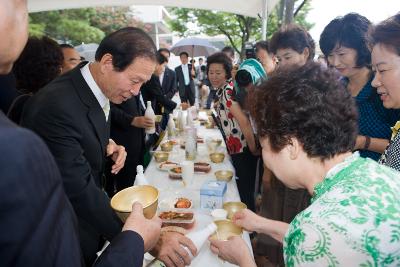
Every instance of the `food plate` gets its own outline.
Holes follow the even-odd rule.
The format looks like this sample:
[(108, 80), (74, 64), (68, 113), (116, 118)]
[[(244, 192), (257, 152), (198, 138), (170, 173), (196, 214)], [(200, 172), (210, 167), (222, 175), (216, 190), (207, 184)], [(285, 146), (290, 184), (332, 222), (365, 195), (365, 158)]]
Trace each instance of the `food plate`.
[(169, 178), (174, 179), (182, 179), (182, 168), (180, 167), (175, 167), (168, 170), (169, 176)]
[(209, 163), (205, 162), (195, 162), (194, 165), (194, 172), (197, 173), (203, 174), (208, 173), (211, 171), (211, 165)]
[(178, 198), (177, 198), (174, 204), (174, 208), (181, 209), (190, 209), (192, 206), (192, 201), (190, 199), (182, 197)]
[(164, 161), (157, 165), (157, 169), (161, 171), (168, 171), (172, 168), (180, 166), (178, 165), (180, 164), (170, 161)]
[(158, 216), (162, 221), (162, 225), (163, 227), (168, 226), (176, 226), (181, 227), (185, 229), (189, 229), (193, 227), (195, 222), (194, 214), (192, 211), (177, 209), (173, 209), (171, 210), (165, 211), (161, 211)]

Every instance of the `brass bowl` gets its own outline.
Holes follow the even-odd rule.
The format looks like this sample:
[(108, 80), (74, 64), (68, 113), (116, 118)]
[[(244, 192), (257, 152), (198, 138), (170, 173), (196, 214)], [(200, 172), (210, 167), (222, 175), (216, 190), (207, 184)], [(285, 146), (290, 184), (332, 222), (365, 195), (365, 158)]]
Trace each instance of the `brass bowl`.
[(154, 157), (156, 161), (156, 162), (160, 163), (161, 162), (167, 161), (169, 156), (169, 153), (165, 152), (157, 151), (158, 152), (154, 152)]
[(216, 177), (217, 180), (220, 181), (224, 181), (228, 182), (231, 181), (231, 180), (233, 176), (233, 172), (229, 170), (219, 170), (214, 173)]
[(173, 144), (170, 142), (169, 141), (162, 143), (160, 146), (162, 151), (167, 152), (168, 152), (172, 151), (173, 148)]
[(225, 209), (228, 213), (227, 217), (230, 221), (231, 220), (234, 214), (239, 211), (247, 208), (247, 205), (242, 202), (225, 202), (223, 205), (223, 209)]
[(162, 119), (162, 115), (155, 115), (155, 121), (156, 123), (160, 123)]
[(212, 162), (215, 163), (220, 163), (224, 161), (225, 155), (224, 153), (214, 152), (216, 153), (210, 153), (209, 156)]
[(124, 223), (132, 210), (132, 205), (134, 202), (138, 202), (142, 203), (144, 216), (148, 219), (153, 218), (157, 211), (159, 192), (155, 187), (148, 185), (142, 185), (138, 186), (133, 186), (122, 190), (115, 194), (111, 200), (111, 206)]
[(243, 231), (241, 227), (236, 225), (232, 222), (228, 220), (219, 220), (214, 222), (217, 226), (217, 230), (216, 233), (211, 236), (212, 239), (216, 239), (224, 241), (228, 240), (230, 237), (235, 236), (241, 236)]
[(212, 139), (211, 142), (216, 143), (216, 145), (217, 147), (221, 145), (222, 143), (222, 139), (216, 138), (214, 139)]

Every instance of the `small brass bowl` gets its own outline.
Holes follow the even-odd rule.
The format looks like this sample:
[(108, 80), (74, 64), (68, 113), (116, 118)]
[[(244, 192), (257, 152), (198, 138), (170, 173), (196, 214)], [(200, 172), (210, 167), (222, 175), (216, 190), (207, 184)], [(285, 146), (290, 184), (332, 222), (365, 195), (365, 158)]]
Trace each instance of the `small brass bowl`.
[(209, 154), (209, 156), (212, 162), (215, 163), (220, 163), (224, 161), (225, 155), (224, 153), (220, 153), (217, 152)]
[(142, 185), (138, 186), (133, 186), (122, 190), (115, 194), (111, 200), (111, 206), (124, 223), (132, 210), (132, 205), (134, 202), (138, 202), (142, 203), (144, 216), (148, 219), (153, 218), (156, 213), (158, 204), (158, 198), (159, 194), (158, 190), (154, 187), (149, 185)]
[(211, 142), (216, 143), (216, 145), (217, 147), (221, 145), (222, 143), (222, 139), (216, 138), (217, 139), (212, 139)]
[(169, 141), (162, 143), (160, 146), (162, 151), (167, 152), (168, 152), (172, 151), (173, 148), (173, 144), (170, 142)]
[(228, 220), (219, 220), (214, 222), (217, 226), (217, 230), (216, 233), (211, 236), (212, 239), (216, 239), (218, 240), (225, 241), (229, 239), (230, 237), (235, 236), (241, 236), (243, 231), (241, 227), (236, 225), (232, 222)]
[(247, 208), (247, 205), (242, 202), (225, 202), (223, 205), (223, 209), (225, 209), (228, 213), (227, 217), (230, 221), (231, 220), (234, 214), (239, 211)]
[(229, 170), (219, 170), (214, 173), (216, 177), (217, 180), (220, 181), (224, 181), (228, 182), (231, 181), (231, 180), (233, 176), (233, 172)]
[(161, 162), (167, 161), (169, 156), (169, 153), (165, 152), (157, 151), (158, 152), (154, 152), (154, 157), (156, 161), (156, 162), (160, 163)]
[(156, 123), (160, 123), (162, 119), (162, 115), (155, 115), (155, 121)]

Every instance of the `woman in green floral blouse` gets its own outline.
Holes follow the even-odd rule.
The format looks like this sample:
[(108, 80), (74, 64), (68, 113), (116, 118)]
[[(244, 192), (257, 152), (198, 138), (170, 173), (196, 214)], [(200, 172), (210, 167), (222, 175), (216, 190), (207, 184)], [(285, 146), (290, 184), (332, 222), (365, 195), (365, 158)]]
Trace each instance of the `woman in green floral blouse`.
[[(310, 63), (298, 69), (283, 73), (278, 73), (260, 86), (253, 96), (253, 112), (262, 146), (263, 159), (267, 165), (285, 185), (292, 189), (305, 188), (312, 197), (311, 205), (296, 216), (290, 224), (263, 218), (248, 210), (241, 211), (234, 215), (233, 221), (247, 230), (267, 234), (283, 243), (284, 257), (286, 266), (400, 266), (400, 173), (369, 159), (362, 158), (356, 153), (352, 154), (357, 132), (357, 114), (353, 99), (334, 73), (314, 63)], [(234, 237), (227, 242), (211, 240), (211, 250), (225, 260), (241, 266), (256, 266), (242, 238)]]

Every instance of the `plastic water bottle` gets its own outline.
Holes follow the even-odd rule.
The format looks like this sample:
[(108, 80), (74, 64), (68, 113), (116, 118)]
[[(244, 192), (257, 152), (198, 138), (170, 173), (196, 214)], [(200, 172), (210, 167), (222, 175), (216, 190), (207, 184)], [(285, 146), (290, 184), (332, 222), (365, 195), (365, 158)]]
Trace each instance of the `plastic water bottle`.
[[(197, 249), (198, 253), (202, 247), (209, 237), (210, 236), (215, 233), (217, 229), (217, 225), (215, 223), (211, 223), (206, 227), (197, 231), (189, 233), (185, 236), (191, 240)], [(187, 247), (183, 246), (187, 251), (188, 253), (192, 260), (194, 256), (192, 255), (190, 251)]]
[(147, 107), (145, 113), (145, 117), (150, 118), (153, 120), (153, 126), (149, 128), (146, 128), (145, 132), (147, 133), (145, 134), (154, 134), (155, 132), (155, 121), (156, 117), (151, 105), (151, 101), (147, 101)]
[(144, 170), (142, 165), (137, 165), (136, 169), (137, 171), (136, 177), (135, 180), (135, 185), (149, 185), (149, 184), (144, 174)]
[(175, 134), (175, 124), (173, 119), (173, 115), (171, 114), (169, 114), (169, 119), (167, 125), (168, 135), (169, 137), (173, 137)]

